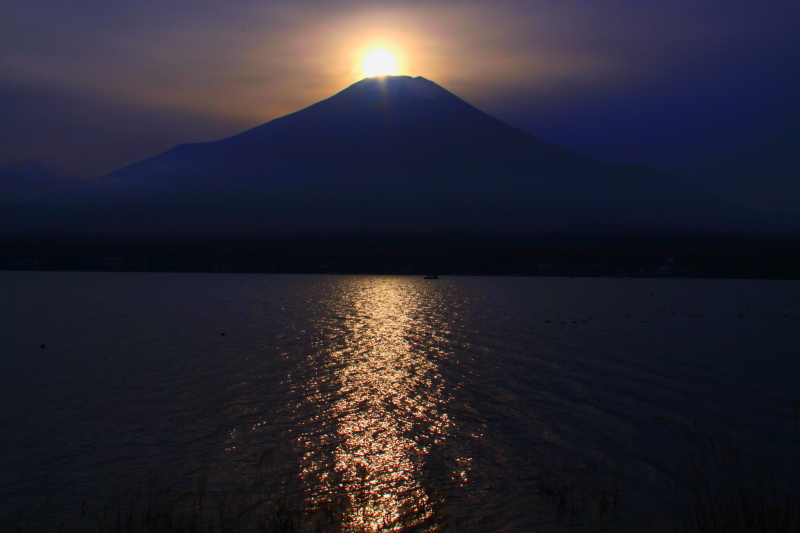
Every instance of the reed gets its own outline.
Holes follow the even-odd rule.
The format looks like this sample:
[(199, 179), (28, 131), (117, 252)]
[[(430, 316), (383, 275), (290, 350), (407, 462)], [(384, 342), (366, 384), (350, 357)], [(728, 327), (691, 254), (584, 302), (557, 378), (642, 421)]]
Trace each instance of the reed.
[[(254, 483), (245, 490), (224, 493), (210, 490), (206, 477), (201, 477), (193, 489), (183, 491), (162, 487), (158, 479), (151, 479), (135, 488), (113, 496), (110, 501), (96, 508), (85, 502), (77, 515), (56, 520), (47, 512), (48, 502), (29, 515), (20, 510), (12, 519), (13, 525), (11, 530), (17, 533), (277, 533), (343, 533), (352, 530), (348, 526), (349, 506), (342, 501), (331, 501), (311, 507), (303, 504), (298, 496), (266, 494)], [(387, 521), (376, 526), (375, 530), (402, 533), (444, 532), (469, 533), (483, 531), (483, 519), (479, 517), (462, 518), (450, 516), (442, 509), (437, 509), (430, 518), (418, 524), (406, 525)]]
[(622, 516), (622, 490), (620, 482), (620, 466), (615, 462), (603, 458), (598, 465), (586, 463), (578, 467), (565, 463), (561, 463), (552, 468), (541, 464), (539, 468), (538, 490), (542, 501), (555, 507), (561, 522), (573, 526), (581, 524), (593, 526), (591, 530), (605, 530), (621, 525)]
[[(246, 481), (241, 489), (227, 492), (212, 489), (205, 477), (200, 477), (193, 488), (181, 491), (162, 486), (158, 479), (152, 479), (113, 497), (110, 502), (95, 508), (85, 503), (73, 518), (55, 520), (48, 512), (49, 501), (29, 516), (21, 512), (14, 517), (8, 533), (246, 533), (355, 533), (347, 519), (353, 511), (344, 499), (335, 499), (310, 507), (303, 502), (302, 491), (297, 489), (278, 494), (270, 493), (262, 471), (269, 455), (262, 455), (254, 479)], [(667, 531), (689, 533), (800, 533), (800, 401), (793, 405), (794, 419), (796, 464), (778, 471), (767, 439), (754, 434), (746, 444), (721, 430), (707, 432), (695, 422), (676, 426), (683, 433), (687, 447), (684, 459), (676, 464), (674, 480), (668, 485), (678, 511)], [(539, 464), (539, 476), (531, 488), (543, 506), (530, 512), (540, 514), (542, 529), (548, 531), (586, 531), (631, 530), (621, 498), (625, 491), (619, 465), (613, 461), (601, 461), (599, 465)], [(501, 524), (494, 523), (481, 508), (468, 515), (453, 516), (447, 512), (445, 491), (430, 484), (430, 493), (438, 495), (429, 518), (421, 523), (409, 524), (388, 521), (375, 527), (375, 531), (390, 531), (398, 533), (503, 531)]]
[(688, 458), (676, 466), (676, 481), (670, 484), (670, 492), (684, 510), (674, 529), (688, 533), (800, 533), (800, 428), (800, 401), (793, 405), (797, 465), (782, 465), (780, 479), (776, 477), (776, 467), (768, 440), (764, 435), (752, 434), (749, 443), (743, 443), (722, 430), (706, 432), (694, 422), (682, 425), (688, 446)]

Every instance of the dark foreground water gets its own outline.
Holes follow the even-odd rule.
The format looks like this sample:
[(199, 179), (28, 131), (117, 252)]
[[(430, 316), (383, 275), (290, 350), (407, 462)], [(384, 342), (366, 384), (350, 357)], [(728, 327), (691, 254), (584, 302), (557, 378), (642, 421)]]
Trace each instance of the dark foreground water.
[(673, 510), (665, 488), (686, 448), (677, 422), (695, 420), (708, 429), (721, 426), (734, 433), (759, 432), (769, 439), (777, 462), (793, 458), (792, 402), (800, 398), (800, 281), (452, 277), (430, 282), (416, 277), (107, 273), (42, 273), (0, 272), (0, 505), (3, 513), (37, 507), (49, 498), (50, 513), (73, 512), (85, 501), (101, 504), (113, 494), (157, 475), (165, 485), (190, 486), (203, 476), (218, 490), (233, 490), (251, 483), (262, 456), (261, 477), (268, 490), (312, 507), (337, 502), (347, 507), (346, 531), (396, 530), (399, 524), (423, 523), (437, 513), (484, 516), (489, 530), (526, 531), (565, 523), (560, 509), (548, 503), (542, 484), (566, 483), (577, 500), (599, 482), (617, 493), (622, 524), (634, 529), (665, 521)]

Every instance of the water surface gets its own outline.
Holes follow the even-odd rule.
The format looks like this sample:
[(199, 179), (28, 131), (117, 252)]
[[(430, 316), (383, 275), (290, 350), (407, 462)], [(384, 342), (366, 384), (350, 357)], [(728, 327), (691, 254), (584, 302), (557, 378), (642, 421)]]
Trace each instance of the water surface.
[(800, 282), (788, 281), (648, 279), (452, 277), (432, 282), (415, 277), (114, 273), (0, 272), (0, 498), (6, 510), (35, 507), (49, 497), (53, 508), (78, 509), (82, 500), (98, 501), (154, 475), (168, 484), (189, 486), (205, 475), (220, 490), (233, 490), (252, 480), (262, 456), (261, 480), (275, 492), (290, 493), (310, 507), (334, 504), (347, 509), (344, 528), (352, 532), (394, 530), (410, 524), (432, 524), (438, 513), (485, 516), (491, 530), (522, 531), (558, 523), (558, 511), (541, 499), (541, 477), (584, 468), (616, 476), (629, 521), (671, 512), (664, 491), (676, 460), (686, 452), (676, 422), (696, 420), (706, 426), (759, 431), (771, 438), (777, 458), (792, 448), (792, 411), (800, 380)]

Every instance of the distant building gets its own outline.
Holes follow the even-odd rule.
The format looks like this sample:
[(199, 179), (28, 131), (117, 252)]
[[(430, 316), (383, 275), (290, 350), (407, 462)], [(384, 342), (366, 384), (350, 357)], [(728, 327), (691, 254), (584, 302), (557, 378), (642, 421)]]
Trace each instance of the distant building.
[(97, 263), (101, 270), (123, 271), (138, 270), (147, 270), (148, 264), (147, 260), (143, 258), (108, 257), (102, 259)]
[(558, 273), (565, 272), (572, 270), (572, 265), (568, 263), (538, 263), (537, 267), (540, 272), (554, 273)]

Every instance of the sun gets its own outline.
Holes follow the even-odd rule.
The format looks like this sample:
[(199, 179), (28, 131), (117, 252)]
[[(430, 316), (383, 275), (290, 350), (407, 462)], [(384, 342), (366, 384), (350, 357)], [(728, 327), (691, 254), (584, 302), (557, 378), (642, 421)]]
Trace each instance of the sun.
[(364, 76), (369, 77), (389, 75), (395, 75), (397, 71), (397, 63), (393, 55), (382, 49), (377, 49), (370, 52), (367, 56), (363, 64)]

